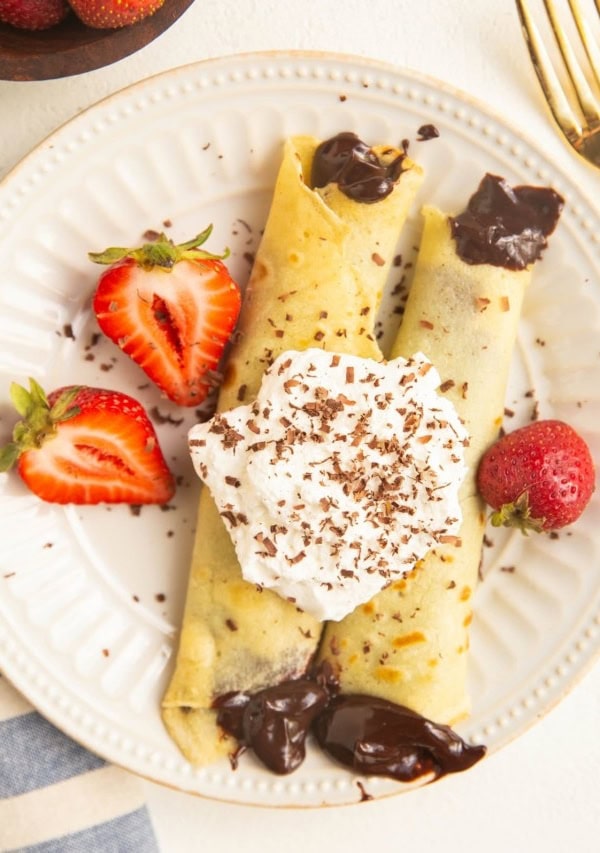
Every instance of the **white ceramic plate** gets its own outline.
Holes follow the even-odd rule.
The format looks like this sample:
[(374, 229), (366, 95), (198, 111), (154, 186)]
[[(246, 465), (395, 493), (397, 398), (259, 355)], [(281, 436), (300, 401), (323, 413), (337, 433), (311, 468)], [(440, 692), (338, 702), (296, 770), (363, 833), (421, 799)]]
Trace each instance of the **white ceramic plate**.
[[(97, 338), (89, 303), (98, 271), (87, 259), (87, 251), (136, 243), (147, 228), (165, 229), (176, 239), (186, 239), (213, 221), (212, 249), (231, 246), (231, 271), (244, 282), (264, 223), (284, 136), (300, 132), (324, 137), (352, 129), (369, 143), (410, 141), (410, 153), (424, 165), (428, 175), (420, 197), (453, 212), (461, 207), (487, 170), (516, 183), (552, 184), (567, 200), (562, 221), (527, 296), (508, 400), (511, 427), (529, 420), (535, 406), (541, 416), (563, 417), (582, 432), (600, 461), (600, 220), (574, 186), (523, 139), (479, 105), (435, 81), (354, 58), (278, 54), (234, 57), (181, 68), (143, 82), (94, 106), (45, 141), (9, 175), (0, 189), (0, 431), (4, 442), (14, 421), (7, 404), (9, 382), (33, 376), (48, 389), (80, 381), (125, 390), (168, 420), (158, 424), (159, 439), (182, 483), (168, 511), (145, 507), (137, 517), (128, 507), (59, 508), (39, 503), (12, 474), (0, 477), (0, 667), (44, 714), (70, 735), (113, 762), (165, 784), (219, 799), (267, 805), (318, 805), (359, 801), (357, 778), (313, 751), (298, 772), (284, 779), (270, 775), (246, 755), (234, 773), (228, 763), (197, 771), (185, 762), (162, 728), (158, 705), (170, 673), (183, 603), (198, 489), (184, 446), (193, 413), (179, 411), (146, 385), (144, 375), (109, 342)], [(487, 549), (472, 635), (472, 718), (459, 728), (463, 736), (495, 750), (523, 731), (567, 690), (600, 647), (600, 497), (598, 493), (581, 521), (558, 539), (493, 533)], [(419, 227), (418, 204), (400, 247), (404, 267), (395, 268), (391, 288), (411, 269)], [(375, 797), (406, 789), (392, 781), (369, 779), (365, 787)], [(438, 139), (417, 142), (419, 126), (431, 122), (441, 131)], [(383, 317), (388, 336), (394, 324)]]

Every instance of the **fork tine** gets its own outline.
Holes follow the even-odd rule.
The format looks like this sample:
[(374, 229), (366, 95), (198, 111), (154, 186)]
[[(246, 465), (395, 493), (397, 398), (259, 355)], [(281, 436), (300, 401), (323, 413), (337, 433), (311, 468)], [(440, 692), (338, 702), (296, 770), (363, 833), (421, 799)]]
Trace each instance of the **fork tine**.
[[(560, 22), (553, 0), (543, 0), (545, 5), (554, 35), (582, 112), (587, 122), (591, 124), (600, 121), (600, 114), (597, 103), (577, 59), (567, 36)], [(585, 25), (580, 6), (576, 0), (568, 0), (579, 32), (584, 43), (591, 46), (592, 42)]]
[(526, 0), (516, 0), (517, 7), (525, 38), (533, 65), (554, 118), (564, 134), (574, 146), (581, 137), (583, 132), (580, 124), (566, 97), (544, 45), (537, 27), (531, 16)]
[[(600, 49), (593, 36), (587, 20), (583, 15), (579, 0), (569, 0), (570, 6), (592, 70), (597, 83), (600, 87)], [(597, 10), (600, 15), (600, 0), (595, 0)]]

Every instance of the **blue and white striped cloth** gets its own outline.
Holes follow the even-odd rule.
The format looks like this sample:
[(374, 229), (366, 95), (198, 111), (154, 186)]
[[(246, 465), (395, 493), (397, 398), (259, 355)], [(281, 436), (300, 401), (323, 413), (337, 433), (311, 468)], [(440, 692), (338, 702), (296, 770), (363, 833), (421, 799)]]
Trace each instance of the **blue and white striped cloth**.
[(5, 853), (101, 853), (158, 853), (158, 847), (144, 799), (140, 780), (125, 771), (110, 765), (71, 740), (42, 717), (0, 674), (0, 852)]

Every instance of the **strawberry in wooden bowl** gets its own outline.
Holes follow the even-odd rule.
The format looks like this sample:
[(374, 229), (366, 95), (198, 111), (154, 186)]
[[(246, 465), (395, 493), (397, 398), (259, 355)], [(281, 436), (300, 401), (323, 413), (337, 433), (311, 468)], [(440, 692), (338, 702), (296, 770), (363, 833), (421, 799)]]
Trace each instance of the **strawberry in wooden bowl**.
[(46, 30), (62, 22), (70, 12), (70, 7), (66, 0), (3, 0), (0, 4), (0, 21), (18, 29), (32, 31)]
[(163, 6), (166, 0), (69, 0), (70, 5), (80, 21), (92, 28), (118, 28), (136, 23), (152, 15)]
[[(121, 3), (111, 0), (101, 4), (109, 11), (99, 14), (97, 0), (74, 0), (72, 5), (63, 0), (1, 0), (0, 5), (0, 80), (22, 81), (56, 79), (84, 73), (109, 65), (140, 50), (162, 34), (178, 20), (195, 0), (130, 0)], [(57, 9), (61, 16), (57, 20)]]

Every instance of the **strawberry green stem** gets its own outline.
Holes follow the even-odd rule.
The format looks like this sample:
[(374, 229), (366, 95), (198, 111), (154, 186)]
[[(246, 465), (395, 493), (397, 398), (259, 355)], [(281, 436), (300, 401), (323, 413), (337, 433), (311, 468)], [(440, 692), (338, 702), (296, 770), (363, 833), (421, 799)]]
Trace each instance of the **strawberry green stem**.
[(531, 515), (528, 492), (526, 490), (513, 502), (506, 503), (499, 507), (491, 516), (491, 524), (495, 527), (511, 527), (519, 529), (522, 533), (526, 534), (530, 532), (541, 532), (544, 528), (545, 518), (536, 518)]
[(213, 226), (209, 225), (205, 230), (190, 240), (180, 244), (176, 244), (163, 233), (157, 235), (155, 240), (148, 242), (137, 248), (112, 247), (98, 253), (91, 252), (88, 256), (92, 262), (107, 265), (112, 265), (126, 258), (132, 258), (141, 267), (145, 269), (159, 268), (165, 271), (170, 271), (179, 261), (186, 260), (194, 261), (211, 259), (216, 260), (223, 260), (229, 256), (229, 249), (225, 249), (220, 256), (198, 248), (204, 244), (212, 232)]
[(13, 428), (12, 441), (0, 450), (0, 472), (8, 471), (16, 462), (21, 454), (27, 450), (38, 449), (48, 440), (55, 436), (58, 424), (79, 414), (79, 408), (72, 404), (80, 390), (79, 386), (73, 386), (60, 395), (50, 408), (44, 389), (31, 377), (29, 390), (13, 382), (10, 388), (11, 401), (22, 418)]

